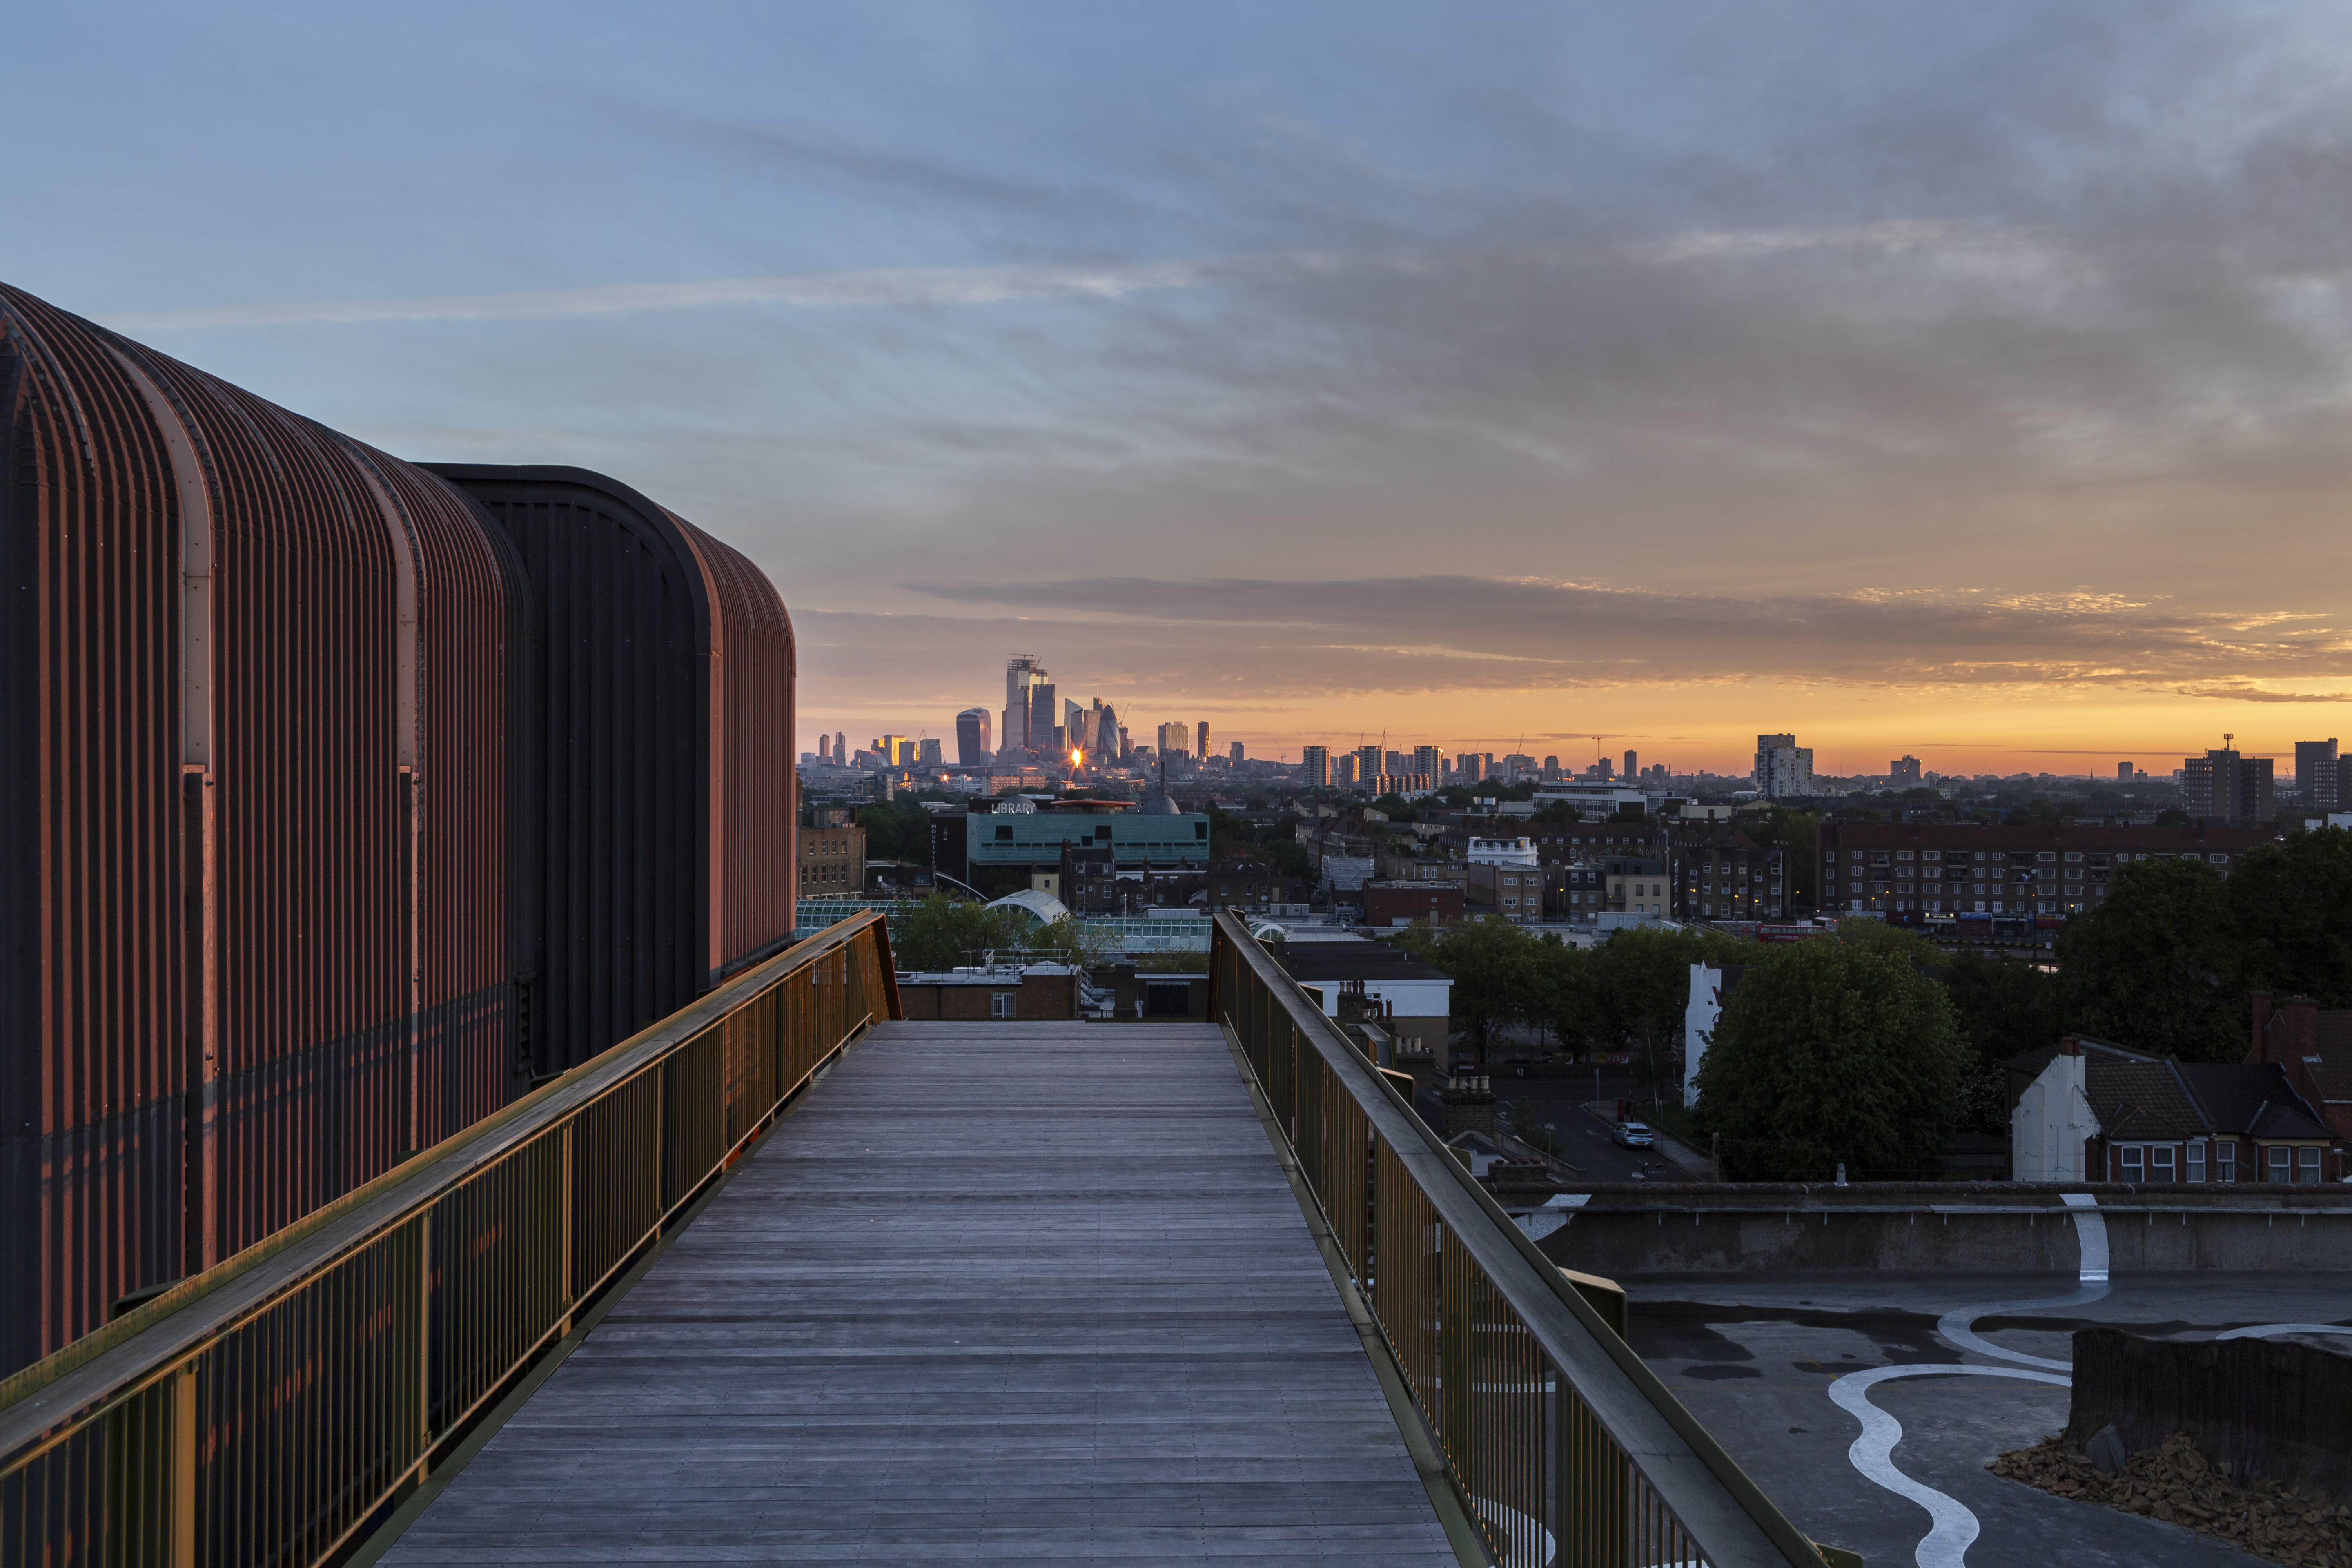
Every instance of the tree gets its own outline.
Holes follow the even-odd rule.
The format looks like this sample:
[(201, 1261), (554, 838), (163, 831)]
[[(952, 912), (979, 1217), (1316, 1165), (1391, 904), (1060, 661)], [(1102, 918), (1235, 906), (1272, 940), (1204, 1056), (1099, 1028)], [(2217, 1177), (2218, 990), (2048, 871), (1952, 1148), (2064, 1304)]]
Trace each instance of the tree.
[(1815, 861), (1817, 817), (1811, 813), (1774, 804), (1759, 817), (1741, 819), (1740, 827), (1754, 842), (1768, 847), (1777, 845), (1782, 848), (1783, 869), (1791, 910), (1814, 907), (1817, 883)]
[(1958, 1028), (1975, 1062), (1965, 1093), (1961, 1130), (1988, 1133), (2005, 1133), (2009, 1125), (2004, 1061), (2053, 1042), (2060, 1034), (2056, 978), (2035, 964), (1967, 949), (1949, 960), (1939, 975), (1953, 1005)]
[(981, 963), (983, 953), (1013, 950), (1024, 946), (1024, 926), (1031, 922), (1028, 915), (1010, 909), (995, 909), (936, 892), (903, 910), (892, 920), (893, 959), (901, 971), (943, 971)]
[(2143, 861), (2117, 869), (2106, 898), (2097, 907), (2070, 921), (2057, 941), (2062, 1020), (2066, 1027), (2138, 1049), (2204, 1061), (2236, 1061), (2244, 1056), (2247, 1024), (2242, 998), (2231, 983), (2239, 959), (2222, 878), (2200, 859)]
[(1841, 942), (1877, 955), (1896, 957), (1916, 966), (1940, 967), (1946, 962), (1940, 949), (1915, 932), (1877, 920), (1843, 919), (1838, 921), (1838, 939)]
[(1389, 820), (1398, 822), (1412, 822), (1417, 820), (1417, 812), (1412, 803), (1397, 792), (1391, 791), (1382, 795), (1372, 803), (1372, 807), (1385, 816)]
[[(2260, 846), (2246, 854), (2226, 881), (2227, 900), (2237, 948), (2233, 989), (2242, 998), (2257, 990), (2310, 996), (2329, 1009), (2352, 1006), (2352, 832), (2334, 826), (2292, 834), (2283, 844)], [(2242, 1005), (2237, 1016), (2248, 1016)]]
[(1537, 812), (1530, 820), (1537, 823), (1572, 823), (1580, 820), (1577, 806), (1565, 800), (1554, 800), (1548, 803)]
[(1698, 1128), (1723, 1137), (1727, 1166), (1744, 1179), (1822, 1180), (1843, 1162), (1851, 1178), (1885, 1179), (1913, 1175), (1939, 1163), (1940, 1143), (1963, 1113), (1961, 1098), (1971, 1065), (1943, 987), (1895, 955), (1880, 955), (1843, 942), (1807, 942), (1764, 949), (1734, 991), (1714, 1032), (1699, 1076)]
[(1451, 980), (1452, 1018), (1458, 1029), (1468, 1036), (1475, 1059), (1484, 1060), (1499, 1029), (1539, 1014), (1538, 942), (1522, 928), (1497, 916), (1485, 916), (1457, 923), (1438, 936), (1423, 924), (1409, 931), (1403, 945), (1445, 972)]

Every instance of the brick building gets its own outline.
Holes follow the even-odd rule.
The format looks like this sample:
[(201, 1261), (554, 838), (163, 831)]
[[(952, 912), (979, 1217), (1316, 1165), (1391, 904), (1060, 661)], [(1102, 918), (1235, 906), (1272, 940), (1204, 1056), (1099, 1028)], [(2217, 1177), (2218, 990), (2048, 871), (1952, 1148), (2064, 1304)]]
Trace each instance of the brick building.
[(2249, 849), (2277, 837), (2275, 825), (2152, 826), (2067, 824), (2011, 827), (1953, 824), (1824, 823), (1817, 832), (1820, 907), (1825, 912), (2062, 916), (2097, 907), (2118, 868), (2142, 859), (2197, 858), (2225, 876)]
[(860, 892), (865, 889), (866, 829), (853, 824), (803, 826), (799, 830), (797, 854), (798, 892), (802, 897)]
[(1759, 845), (1737, 827), (1722, 821), (1677, 825), (1669, 828), (1675, 913), (1683, 919), (1755, 921), (1781, 919), (1787, 916), (1790, 878), (1782, 847)]
[(1425, 920), (1437, 928), (1459, 922), (1465, 916), (1465, 894), (1462, 883), (1428, 880), (1369, 880), (1361, 889), (1364, 923), (1376, 927), (1407, 926), (1416, 920)]
[(1490, 864), (1474, 863), (1463, 866), (1465, 896), (1470, 905), (1478, 906), (1473, 912), (1497, 914), (1516, 923), (1532, 923), (1541, 921), (1545, 906), (1544, 891), (1549, 869), (1538, 864)]
[(1212, 866), (1204, 877), (1208, 904), (1212, 909), (1227, 907), (1262, 911), (1273, 907), (1294, 908), (1306, 905), (1307, 897), (1303, 882), (1254, 858), (1226, 860)]
[(1017, 968), (900, 974), (897, 983), (906, 1019), (997, 1021), (1074, 1020), (1083, 1016), (1079, 972), (1069, 965), (1041, 963)]

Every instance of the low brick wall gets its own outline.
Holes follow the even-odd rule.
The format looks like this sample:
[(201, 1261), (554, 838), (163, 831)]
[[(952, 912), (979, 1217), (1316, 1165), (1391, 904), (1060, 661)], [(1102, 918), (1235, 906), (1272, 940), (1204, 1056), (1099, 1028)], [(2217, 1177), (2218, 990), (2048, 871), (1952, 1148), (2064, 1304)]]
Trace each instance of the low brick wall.
[(2111, 1274), (2229, 1271), (2352, 1271), (2352, 1189), (2340, 1185), (2132, 1186), (2110, 1184), (2066, 1186), (2002, 1183), (1853, 1184), (1609, 1184), (1587, 1188), (1584, 1205), (1538, 1244), (1562, 1265), (1613, 1278), (1769, 1270), (2045, 1273), (2072, 1277), (2081, 1268), (2081, 1245), (2065, 1194), (2091, 1194), (2105, 1230)]
[(2267, 1480), (2341, 1504), (2352, 1502), (2352, 1356), (2298, 1342), (2253, 1339), (2187, 1342), (2140, 1338), (2112, 1328), (2090, 1328), (2074, 1333), (2072, 1405), (2064, 1439), (2077, 1447), (2111, 1423), (2130, 1452), (2155, 1447), (2176, 1430), (2186, 1431), (2208, 1459), (2229, 1463), (2233, 1483), (2245, 1488)]

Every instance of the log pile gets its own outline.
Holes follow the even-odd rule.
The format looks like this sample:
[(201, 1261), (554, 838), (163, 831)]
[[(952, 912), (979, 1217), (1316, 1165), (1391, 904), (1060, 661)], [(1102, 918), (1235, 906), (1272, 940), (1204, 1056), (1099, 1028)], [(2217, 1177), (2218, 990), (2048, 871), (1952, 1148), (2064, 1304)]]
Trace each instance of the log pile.
[(2158, 1445), (2133, 1454), (2117, 1475), (2109, 1477), (2056, 1436), (2031, 1448), (2001, 1454), (1988, 1466), (1992, 1472), (2064, 1497), (2101, 1503), (2231, 1541), (2252, 1553), (2294, 1568), (2352, 1568), (2352, 1510), (2298, 1495), (2270, 1480), (2250, 1489), (2233, 1485), (2227, 1464), (2210, 1463), (2185, 1432), (2177, 1432)]

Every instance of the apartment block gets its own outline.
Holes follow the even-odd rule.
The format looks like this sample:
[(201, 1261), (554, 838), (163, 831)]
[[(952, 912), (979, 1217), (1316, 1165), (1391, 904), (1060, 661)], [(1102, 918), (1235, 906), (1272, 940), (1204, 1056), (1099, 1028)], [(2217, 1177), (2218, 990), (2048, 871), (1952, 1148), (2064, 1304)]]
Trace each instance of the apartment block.
[(2196, 858), (2226, 876), (2247, 851), (2277, 837), (2274, 825), (2201, 825), (2169, 827), (2068, 824), (2011, 827), (1948, 824), (1829, 823), (1818, 832), (1819, 902), (1823, 911), (1945, 916), (1969, 914), (2061, 916), (2098, 907), (2122, 867), (2146, 859)]

